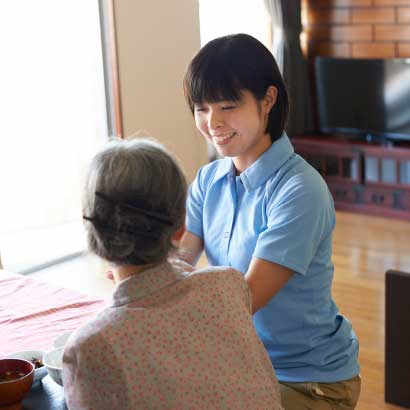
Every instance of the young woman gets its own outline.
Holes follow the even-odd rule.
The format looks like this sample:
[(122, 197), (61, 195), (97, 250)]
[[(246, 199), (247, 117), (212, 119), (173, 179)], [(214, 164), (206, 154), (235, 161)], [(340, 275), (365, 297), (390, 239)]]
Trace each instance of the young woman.
[(250, 293), (242, 274), (231, 268), (211, 268), (195, 271), (188, 265), (179, 261), (167, 261), (173, 240), (179, 239), (184, 230), (186, 182), (180, 168), (162, 146), (147, 140), (114, 141), (93, 158), (87, 179), (83, 207), (89, 246), (93, 252), (111, 263), (113, 277), (116, 284), (111, 304), (92, 321), (76, 331), (69, 340), (64, 352), (63, 363), (63, 383), (68, 406), (70, 410), (201, 409), (281, 409), (279, 389), (269, 357), (257, 335), (252, 322)]
[(243, 33), (215, 39), (203, 47), (190, 63), (184, 81), (185, 94), (199, 131), (216, 149), (223, 158), (202, 167), (190, 188), (187, 203), (186, 232), (180, 243), (181, 255), (194, 264), (204, 249), (210, 265), (229, 265), (244, 273), (252, 294), (252, 307), (256, 329), (268, 352), (280, 383), (283, 404), (286, 409), (354, 409), (360, 390), (358, 355), (358, 341), (349, 321), (340, 314), (331, 296), (333, 265), (331, 261), (332, 232), (335, 226), (335, 212), (332, 198), (323, 179), (312, 167), (296, 154), (284, 130), (288, 112), (288, 97), (277, 65), (270, 51), (256, 39)]

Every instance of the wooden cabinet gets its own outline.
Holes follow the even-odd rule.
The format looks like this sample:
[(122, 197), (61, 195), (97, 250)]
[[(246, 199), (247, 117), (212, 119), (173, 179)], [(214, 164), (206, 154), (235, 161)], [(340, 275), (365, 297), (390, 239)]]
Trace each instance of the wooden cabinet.
[(340, 202), (355, 203), (358, 194), (357, 191), (353, 185), (351, 187), (349, 184), (345, 184), (331, 183), (328, 182), (329, 188), (335, 201)]
[(396, 192), (388, 189), (369, 188), (367, 187), (363, 190), (360, 203), (368, 205), (391, 208), (397, 208), (395, 197), (396, 197)]
[(362, 142), (345, 140), (335, 137), (306, 136), (292, 139), (295, 151), (308, 161), (324, 177), (334, 198), (336, 209), (346, 210), (399, 218), (410, 220), (410, 144), (399, 147), (388, 147)]
[(410, 212), (410, 192), (401, 192), (400, 201), (400, 208), (409, 212)]

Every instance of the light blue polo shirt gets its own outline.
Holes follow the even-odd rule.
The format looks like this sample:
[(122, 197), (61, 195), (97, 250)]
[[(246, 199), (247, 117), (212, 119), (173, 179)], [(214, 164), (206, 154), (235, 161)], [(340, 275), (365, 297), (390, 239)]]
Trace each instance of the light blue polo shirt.
[(284, 134), (247, 169), (236, 177), (231, 157), (215, 161), (201, 168), (190, 188), (187, 203), (187, 230), (203, 239), (206, 255), (210, 264), (231, 266), (246, 274), (253, 256), (282, 265), (294, 271), (294, 275), (277, 295), (262, 309), (254, 315), (254, 322), (257, 332), (269, 354), (279, 380), (293, 382), (313, 381), (320, 382), (335, 382), (351, 378), (359, 373), (358, 357), (358, 341), (349, 321), (340, 314), (331, 296), (331, 286), (334, 268), (331, 259), (331, 249), (332, 233), (335, 226), (335, 212), (332, 198), (324, 181), (314, 168), (294, 152), (288, 137)]

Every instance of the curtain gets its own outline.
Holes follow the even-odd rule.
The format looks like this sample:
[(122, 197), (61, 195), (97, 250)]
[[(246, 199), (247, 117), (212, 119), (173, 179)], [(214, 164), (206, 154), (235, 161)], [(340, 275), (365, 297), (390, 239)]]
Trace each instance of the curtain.
[(308, 78), (308, 67), (307, 62), (302, 53), (300, 42), (300, 35), (302, 30), (301, 15), (301, 0), (265, 0), (265, 4), (272, 20), (272, 34), (273, 32), (272, 52), (276, 59), (288, 91), (290, 103), (290, 109), (287, 130), (290, 137), (307, 133), (312, 130), (312, 115), (310, 89)]

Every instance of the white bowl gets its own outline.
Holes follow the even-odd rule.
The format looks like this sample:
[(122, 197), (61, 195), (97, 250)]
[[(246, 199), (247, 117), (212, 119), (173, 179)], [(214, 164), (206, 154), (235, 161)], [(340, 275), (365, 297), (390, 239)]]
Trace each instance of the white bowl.
[(63, 334), (62, 334), (54, 340), (53, 345), (55, 349), (59, 348), (64, 347), (66, 343), (72, 332), (68, 332)]
[(62, 374), (62, 362), (64, 347), (60, 347), (62, 348), (55, 349), (46, 353), (43, 359), (44, 364), (50, 377), (58, 384), (63, 387)]
[[(7, 356), (6, 358), (10, 358), (23, 359), (32, 362), (33, 359), (42, 360), (45, 354), (45, 352), (40, 350), (28, 350), (26, 351), (22, 351), (13, 353)], [(36, 368), (34, 372), (34, 376), (33, 383), (34, 383), (40, 380), (47, 375), (47, 370), (45, 366), (41, 366), (43, 367)]]

